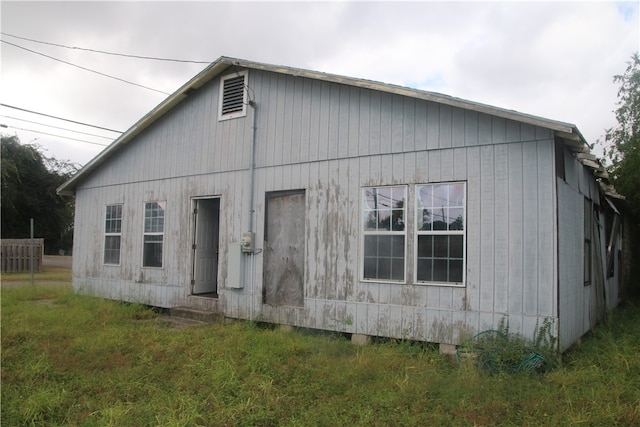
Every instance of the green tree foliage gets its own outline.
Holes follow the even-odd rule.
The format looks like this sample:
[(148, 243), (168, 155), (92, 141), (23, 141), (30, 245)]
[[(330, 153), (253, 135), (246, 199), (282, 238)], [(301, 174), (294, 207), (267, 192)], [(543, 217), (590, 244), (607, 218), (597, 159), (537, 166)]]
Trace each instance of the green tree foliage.
[(606, 130), (605, 141), (608, 147), (606, 153), (612, 164), (609, 171), (617, 191), (624, 195), (637, 220), (640, 214), (640, 154), (640, 55), (636, 52), (628, 63), (624, 74), (614, 76), (614, 82), (619, 84), (617, 109), (615, 111), (617, 126)]
[[(637, 261), (640, 255), (640, 53), (635, 53), (627, 63), (627, 67), (624, 74), (614, 76), (614, 82), (619, 84), (617, 109), (615, 111), (617, 126), (606, 130), (605, 141), (605, 148), (607, 156), (611, 162), (609, 172), (616, 190), (625, 196), (628, 208), (625, 214), (631, 217), (630, 227), (627, 231), (627, 237), (631, 244), (631, 268), (630, 277), (640, 277), (640, 265)], [(636, 283), (630, 291), (630, 295), (640, 295), (640, 287)]]
[(71, 250), (74, 202), (72, 198), (56, 195), (56, 188), (66, 181), (77, 168), (72, 163), (44, 156), (40, 147), (32, 144), (21, 144), (17, 136), (1, 136), (1, 238), (28, 238), (30, 234), (30, 218), (34, 219), (34, 237), (45, 238), (45, 252), (56, 254), (60, 249)]

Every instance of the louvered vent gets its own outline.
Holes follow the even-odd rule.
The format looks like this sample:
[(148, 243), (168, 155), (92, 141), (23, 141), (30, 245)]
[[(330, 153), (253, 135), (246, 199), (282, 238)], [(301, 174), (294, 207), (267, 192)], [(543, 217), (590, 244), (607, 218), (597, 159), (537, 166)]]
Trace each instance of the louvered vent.
[(243, 111), (244, 107), (244, 97), (245, 75), (226, 79), (223, 83), (223, 96), (221, 109), (221, 113), (223, 116)]

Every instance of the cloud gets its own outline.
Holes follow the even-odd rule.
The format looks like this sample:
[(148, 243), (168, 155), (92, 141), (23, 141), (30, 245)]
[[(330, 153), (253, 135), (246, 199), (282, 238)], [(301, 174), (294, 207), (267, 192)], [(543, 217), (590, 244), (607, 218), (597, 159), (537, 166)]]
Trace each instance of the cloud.
[[(187, 2), (2, 2), (2, 31), (54, 43), (150, 56), (212, 61), (222, 55), (346, 75), (414, 87), (577, 124), (591, 144), (616, 122), (611, 112), (615, 107), (617, 89), (611, 77), (622, 72), (631, 54), (640, 49), (638, 3), (629, 2)], [(106, 79), (2, 44), (2, 102), (108, 127), (124, 130), (163, 100), (165, 95)], [(205, 64), (182, 64), (135, 60), (19, 42), (56, 57), (171, 93), (204, 68)], [(85, 163), (99, 147), (47, 138), (52, 151)], [(57, 147), (79, 147), (70, 153)]]

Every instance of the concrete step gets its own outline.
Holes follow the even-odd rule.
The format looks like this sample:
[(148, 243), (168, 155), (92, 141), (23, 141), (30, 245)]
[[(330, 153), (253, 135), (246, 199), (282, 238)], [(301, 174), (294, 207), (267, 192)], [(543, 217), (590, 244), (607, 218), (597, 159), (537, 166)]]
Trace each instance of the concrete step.
[(221, 314), (216, 312), (196, 309), (189, 307), (174, 307), (169, 309), (169, 316), (179, 318), (197, 321), (205, 323), (220, 323), (224, 321), (224, 316)]

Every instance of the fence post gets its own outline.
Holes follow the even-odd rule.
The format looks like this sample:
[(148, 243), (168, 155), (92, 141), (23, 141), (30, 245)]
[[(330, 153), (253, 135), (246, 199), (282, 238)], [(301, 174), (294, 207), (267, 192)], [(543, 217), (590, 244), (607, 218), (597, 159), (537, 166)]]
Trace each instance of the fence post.
[(32, 217), (30, 220), (30, 265), (31, 283), (32, 287), (34, 284), (34, 249), (33, 245), (34, 235), (34, 221)]

